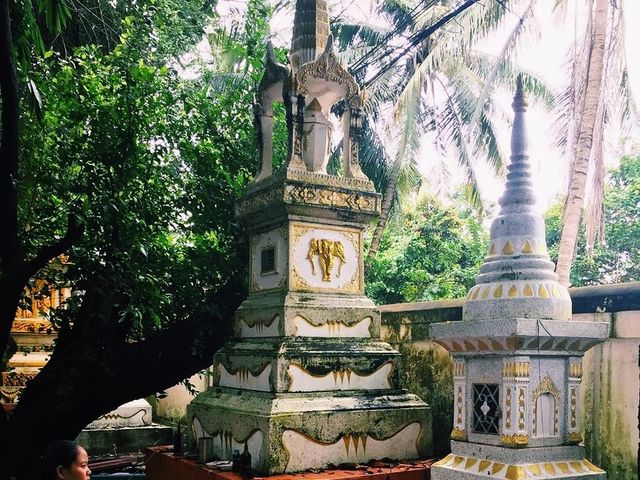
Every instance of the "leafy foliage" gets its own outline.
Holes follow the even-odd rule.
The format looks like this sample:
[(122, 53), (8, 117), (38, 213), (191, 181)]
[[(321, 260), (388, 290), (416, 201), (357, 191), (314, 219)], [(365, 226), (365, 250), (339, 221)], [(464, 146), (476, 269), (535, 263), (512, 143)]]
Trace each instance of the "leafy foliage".
[[(254, 163), (252, 101), (265, 48), (259, 46), (266, 31), (252, 27), (230, 39), (243, 62), (221, 74), (211, 65), (196, 80), (181, 79), (168, 57), (178, 53), (180, 35), (201, 39), (205, 17), (195, 22), (171, 0), (157, 0), (135, 4), (131, 15), (120, 16), (115, 44), (83, 42), (63, 52), (53, 48), (40, 53), (23, 34), (29, 53), (18, 65), (21, 134), (18, 154), (12, 157), (18, 175), (1, 168), (3, 186), (11, 182), (17, 192), (17, 206), (5, 200), (9, 214), (3, 216), (6, 237), (17, 241), (3, 243), (0, 283), (14, 292), (2, 300), (2, 326), (7, 335), (15, 314), (19, 293), (36, 268), (64, 251), (68, 257), (65, 268), (52, 268), (45, 274), (59, 286), (71, 286), (75, 291), (66, 308), (51, 313), (59, 335), (47, 365), (28, 385), (11, 417), (1, 416), (0, 478), (20, 469), (21, 478), (34, 478), (22, 466), (35, 464), (30, 457), (52, 438), (74, 437), (87, 423), (125, 402), (168, 387), (208, 365), (213, 352), (223, 343), (230, 328), (229, 316), (237, 306), (244, 282), (243, 244), (237, 238), (232, 206), (250, 175), (249, 167)], [(3, 120), (3, 150), (8, 137), (17, 121), (17, 109), (12, 124)], [(251, 0), (248, 11), (264, 11), (262, 0)], [(3, 83), (3, 108), (6, 93), (18, 93)], [(14, 30), (24, 23), (24, 17), (15, 16)], [(186, 23), (191, 26), (185, 31), (170, 33)], [(3, 38), (9, 16), (4, 9)], [(2, 65), (9, 65), (5, 51)]]
[[(157, 67), (151, 32), (143, 20), (127, 17), (120, 43), (106, 56), (95, 46), (79, 47), (69, 59), (54, 54), (40, 61), (34, 70), (34, 80), (39, 84), (44, 103), (41, 116), (27, 115), (24, 126), (19, 215), (26, 251), (34, 251), (45, 240), (62, 232), (68, 213), (77, 213), (86, 227), (83, 241), (71, 251), (72, 265), (67, 269), (68, 281), (82, 291), (89, 282), (117, 287), (118, 327), (139, 339), (150, 328), (160, 327), (162, 319), (179, 319), (201, 302), (203, 293), (220, 285), (239, 266), (233, 261), (236, 253), (232, 204), (249, 175), (252, 148), (251, 77), (247, 76), (244, 83), (217, 93), (208, 87), (207, 80), (184, 82), (166, 67)], [(73, 308), (63, 312), (67, 320), (77, 313)], [(80, 305), (81, 297), (77, 295), (75, 304)]]
[[(580, 230), (576, 256), (571, 273), (571, 285), (579, 286), (636, 281), (640, 279), (640, 157), (623, 157), (618, 168), (611, 171), (605, 186), (604, 209), (604, 216), (607, 220), (607, 232), (605, 240), (595, 244), (591, 252), (587, 251), (584, 225)], [(562, 210), (561, 205), (554, 205), (545, 216), (547, 239), (552, 259), (556, 259), (560, 235)]]
[(382, 238), (380, 252), (368, 266), (366, 285), (367, 294), (379, 304), (437, 300), (464, 296), (474, 283), (478, 270), (486, 252), (487, 235), (482, 226), (468, 211), (461, 207), (460, 200), (451, 206), (444, 206), (433, 198), (424, 198), (414, 209), (391, 221)]

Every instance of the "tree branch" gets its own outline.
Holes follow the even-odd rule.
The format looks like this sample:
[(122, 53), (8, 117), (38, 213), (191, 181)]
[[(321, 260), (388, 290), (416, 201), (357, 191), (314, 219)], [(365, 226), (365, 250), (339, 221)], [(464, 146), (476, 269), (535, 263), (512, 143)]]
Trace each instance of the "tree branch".
[(63, 237), (51, 244), (45, 246), (40, 249), (34, 258), (26, 263), (23, 271), (27, 280), (38, 272), (42, 268), (47, 265), (49, 261), (68, 250), (72, 246), (80, 240), (84, 232), (84, 225), (79, 223), (76, 216), (69, 213), (67, 230)]
[(13, 50), (8, 0), (0, 0), (0, 86), (2, 102), (2, 114), (1, 118), (2, 126), (0, 148), (0, 229), (3, 233), (0, 237), (0, 255), (5, 269), (8, 263), (15, 265), (18, 261), (17, 206), (17, 176), (19, 141), (19, 98), (15, 64), (13, 57)]

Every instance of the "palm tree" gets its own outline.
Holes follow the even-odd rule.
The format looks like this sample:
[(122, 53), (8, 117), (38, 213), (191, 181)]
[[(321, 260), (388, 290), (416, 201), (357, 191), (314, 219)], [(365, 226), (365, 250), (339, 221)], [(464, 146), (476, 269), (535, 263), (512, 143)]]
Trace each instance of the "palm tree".
[[(523, 1), (525, 9), (499, 56), (493, 58), (473, 50), (474, 43), (503, 24), (508, 11), (499, 0), (476, 4), (456, 16), (454, 25), (443, 28), (423, 39), (409, 50), (404, 49), (402, 61), (390, 66), (386, 58), (397, 58), (394, 51), (413, 41), (424, 30), (451, 11), (458, 2), (403, 2), (396, 0), (383, 0), (379, 7), (380, 15), (392, 25), (385, 31), (378, 27), (353, 25), (342, 22), (334, 23), (338, 39), (345, 45), (364, 55), (351, 64), (351, 71), (362, 78), (369, 94), (367, 108), (369, 112), (379, 111), (381, 105), (392, 103), (393, 112), (380, 130), (395, 142), (384, 141), (375, 150), (384, 157), (371, 165), (385, 168), (384, 185), (377, 185), (384, 192), (380, 217), (373, 235), (368, 258), (375, 256), (383, 230), (397, 198), (410, 191), (414, 191), (421, 181), (416, 164), (420, 141), (426, 132), (433, 132), (437, 140), (436, 147), (444, 158), (451, 147), (468, 180), (465, 192), (468, 201), (480, 212), (482, 207), (476, 175), (476, 158), (484, 158), (495, 173), (502, 172), (504, 160), (496, 139), (496, 118), (501, 114), (498, 105), (493, 102), (490, 95), (497, 86), (511, 88), (517, 74), (522, 74), (526, 89), (550, 103), (552, 96), (542, 82), (518, 68), (509, 59), (521, 37), (528, 33), (535, 0)], [(367, 74), (373, 71), (373, 80), (366, 80)], [(446, 174), (446, 166), (443, 161), (440, 168)], [(369, 173), (366, 161), (363, 168)], [(380, 47), (382, 41), (386, 47)]]
[[(604, 169), (603, 137), (606, 124), (618, 117), (624, 126), (637, 119), (637, 110), (631, 97), (624, 53), (622, 4), (608, 0), (590, 0), (587, 4), (587, 21), (582, 45), (574, 49), (571, 70), (571, 77), (567, 87), (559, 98), (558, 105), (561, 113), (556, 128), (561, 134), (557, 143), (564, 145), (571, 156), (568, 190), (563, 215), (563, 222), (556, 269), (561, 283), (569, 286), (571, 266), (573, 262), (587, 189), (587, 178), (591, 172), (591, 193), (585, 218), (588, 251), (598, 238), (603, 241), (604, 231), (603, 219)], [(558, 2), (563, 8), (565, 2)]]

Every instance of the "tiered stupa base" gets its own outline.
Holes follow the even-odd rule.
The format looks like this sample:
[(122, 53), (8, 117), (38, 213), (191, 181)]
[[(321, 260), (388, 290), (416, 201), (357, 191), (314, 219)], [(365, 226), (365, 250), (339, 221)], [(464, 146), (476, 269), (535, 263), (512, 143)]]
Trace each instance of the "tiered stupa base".
[(359, 463), (381, 458), (412, 459), (427, 456), (430, 444), (430, 409), (416, 396), (399, 391), (387, 391), (384, 395), (347, 392), (285, 393), (274, 394), (220, 387), (211, 389), (199, 395), (189, 406), (188, 416), (198, 438), (204, 435), (214, 437), (213, 455), (221, 459), (231, 460), (234, 450), (243, 451), (246, 445), (252, 457), (252, 469), (269, 474), (294, 472), (314, 468), (325, 468), (328, 464)]
[(452, 453), (432, 466), (432, 478), (458, 480), (496, 479), (517, 480), (533, 480), (570, 478), (574, 480), (586, 479), (597, 480), (606, 480), (606, 473), (585, 459), (583, 446), (563, 446), (517, 449), (466, 442), (453, 442), (452, 444)]

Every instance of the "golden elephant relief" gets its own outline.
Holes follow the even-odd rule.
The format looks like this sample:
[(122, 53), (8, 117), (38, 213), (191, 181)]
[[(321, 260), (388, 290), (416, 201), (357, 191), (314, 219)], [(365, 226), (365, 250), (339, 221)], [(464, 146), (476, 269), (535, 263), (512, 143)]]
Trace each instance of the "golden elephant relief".
[(330, 282), (332, 273), (336, 258), (340, 261), (336, 277), (340, 277), (341, 269), (342, 265), (346, 263), (345, 251), (343, 244), (339, 241), (324, 239), (311, 239), (308, 252), (307, 257), (311, 264), (312, 274), (316, 274), (315, 269), (314, 258), (317, 256), (322, 275), (322, 280), (326, 282)]

